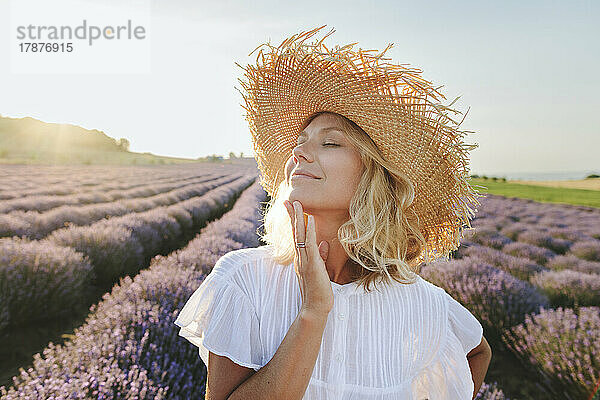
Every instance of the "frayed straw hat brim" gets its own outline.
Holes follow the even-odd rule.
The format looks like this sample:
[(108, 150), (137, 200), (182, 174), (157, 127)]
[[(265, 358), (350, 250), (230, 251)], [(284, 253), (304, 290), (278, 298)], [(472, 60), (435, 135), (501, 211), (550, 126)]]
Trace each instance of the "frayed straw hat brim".
[(479, 145), (463, 143), (463, 136), (470, 132), (458, 130), (460, 124), (453, 120), (448, 113), (461, 113), (450, 108), (439, 103), (439, 97), (446, 99), (438, 90), (420, 76), (422, 71), (385, 62), (384, 54), (392, 45), (378, 53), (374, 50), (353, 50), (355, 43), (328, 49), (323, 42), (334, 30), (319, 40), (309, 43), (304, 43), (325, 27), (321, 27), (287, 38), (277, 48), (266, 42), (252, 52), (259, 50), (255, 65), (243, 66), (245, 80), (240, 79), (246, 112), (263, 188), (272, 196), (284, 177), (284, 168), (298, 137), (300, 127), (307, 117), (318, 111), (331, 111), (345, 116), (361, 127), (372, 139), (385, 159), (396, 164), (409, 178), (415, 187), (416, 195), (412, 205), (420, 219), (422, 228), (428, 235), (427, 247), (419, 259), (428, 262), (443, 256), (459, 247), (463, 228), (471, 228), (469, 219), (475, 215), (478, 194), (468, 182), (468, 152)]

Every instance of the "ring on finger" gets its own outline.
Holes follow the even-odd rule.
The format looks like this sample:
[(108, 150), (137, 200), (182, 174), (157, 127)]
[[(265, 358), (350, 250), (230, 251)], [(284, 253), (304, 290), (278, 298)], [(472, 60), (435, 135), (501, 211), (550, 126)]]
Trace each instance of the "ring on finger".
[(296, 245), (297, 248), (306, 248), (306, 246), (305, 242), (297, 242)]

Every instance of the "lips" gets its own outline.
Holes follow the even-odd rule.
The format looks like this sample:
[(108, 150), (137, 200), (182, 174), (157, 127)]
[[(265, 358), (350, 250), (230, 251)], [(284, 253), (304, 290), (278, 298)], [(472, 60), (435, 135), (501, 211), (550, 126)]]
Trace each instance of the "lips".
[(296, 170), (292, 175), (292, 177), (299, 176), (303, 177), (316, 179), (320, 179), (320, 178), (308, 172), (300, 170)]
[(309, 176), (301, 174), (293, 174), (291, 178), (292, 179), (297, 179), (301, 178), (306, 179), (316, 180), (318, 178), (316, 178)]

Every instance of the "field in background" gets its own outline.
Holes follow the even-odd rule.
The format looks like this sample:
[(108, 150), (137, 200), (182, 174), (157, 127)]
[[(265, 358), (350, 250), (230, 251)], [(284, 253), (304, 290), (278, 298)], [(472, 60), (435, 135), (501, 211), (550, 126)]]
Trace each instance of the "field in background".
[[(596, 190), (588, 190), (576, 188), (541, 186), (542, 181), (537, 181), (535, 185), (520, 183), (496, 181), (489, 179), (472, 178), (469, 182), (474, 186), (479, 193), (487, 193), (497, 195), (527, 199), (543, 202), (578, 205), (600, 208), (600, 193)], [(590, 181), (590, 186), (600, 183), (600, 179), (585, 179)], [(566, 182), (579, 182), (577, 181), (563, 181)]]
[(76, 165), (80, 164), (87, 165), (149, 165), (199, 163), (203, 161), (179, 158), (159, 156), (149, 153), (141, 153), (118, 151), (106, 151), (80, 150), (76, 152), (55, 153), (55, 152), (39, 150), (40, 151), (12, 149), (8, 150), (5, 146), (0, 153), (0, 164), (49, 165)]
[(538, 186), (543, 186), (559, 188), (579, 189), (588, 190), (600, 190), (600, 179), (594, 179), (568, 180), (540, 181), (516, 180), (510, 180), (511, 183), (515, 183), (531, 185)]

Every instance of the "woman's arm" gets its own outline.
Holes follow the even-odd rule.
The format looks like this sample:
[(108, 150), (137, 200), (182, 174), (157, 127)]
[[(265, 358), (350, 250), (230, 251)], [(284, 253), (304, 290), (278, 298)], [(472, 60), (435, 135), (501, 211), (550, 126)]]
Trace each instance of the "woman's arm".
[(474, 399), (484, 381), (492, 355), (491, 349), (485, 337), (482, 337), (482, 340), (479, 345), (470, 351), (467, 355), (467, 357), (474, 383), (474, 388), (473, 399)]
[(233, 400), (238, 399), (301, 399), (304, 395), (314, 368), (317, 357), (321, 347), (322, 337), (327, 321), (327, 315), (317, 314), (305, 310), (301, 310), (289, 329), (281, 344), (270, 361), (234, 390), (228, 398)]

